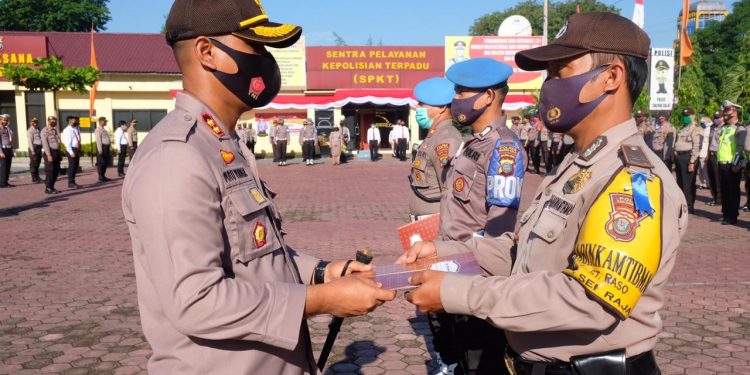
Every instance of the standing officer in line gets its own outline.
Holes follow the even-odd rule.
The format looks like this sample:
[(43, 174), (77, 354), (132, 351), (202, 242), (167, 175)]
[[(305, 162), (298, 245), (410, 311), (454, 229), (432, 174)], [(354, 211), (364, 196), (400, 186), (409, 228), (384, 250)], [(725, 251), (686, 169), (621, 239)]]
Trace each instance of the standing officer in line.
[(539, 135), (541, 128), (541, 124), (537, 121), (536, 117), (531, 117), (529, 121), (531, 126), (529, 132), (529, 142), (528, 147), (530, 151), (528, 155), (530, 162), (529, 164), (533, 164), (534, 168), (534, 173), (540, 174), (540, 164), (541, 160), (540, 151), (541, 153), (540, 146)]
[(724, 125), (721, 129), (717, 153), (723, 219), (721, 225), (736, 225), (739, 213), (740, 197), (740, 187), (742, 172), (742, 166), (747, 163), (743, 155), (745, 149), (743, 143), (746, 137), (746, 128), (739, 123), (739, 116), (740, 106), (725, 99), (722, 105)]
[(108, 120), (104, 117), (99, 117), (96, 130), (95, 131), (95, 139), (97, 151), (97, 161), (96, 163), (99, 182), (107, 182), (111, 180), (106, 177), (106, 170), (108, 165), (110, 152), (110, 140), (108, 132), (106, 128)]
[(351, 134), (350, 130), (346, 123), (345, 119), (341, 119), (340, 124), (341, 134), (343, 143), (342, 144), (342, 151), (340, 161), (340, 163), (347, 163), (347, 157), (351, 148), (350, 145), (352, 141)]
[(315, 127), (314, 122), (311, 118), (307, 118), (304, 122), (303, 127), (300, 132), (299, 137), (299, 142), (302, 148), (303, 158), (303, 162), (307, 165), (314, 165), (315, 146), (317, 145), (317, 131)]
[(39, 169), (42, 157), (42, 143), (38, 126), (38, 119), (34, 117), (30, 121), (30, 125), (27, 135), (28, 135), (30, 158), (30, 173), (32, 178), (32, 182), (36, 184), (43, 183), (39, 175)]
[(377, 161), (380, 157), (378, 153), (378, 147), (381, 141), (380, 131), (373, 122), (367, 132), (367, 140), (369, 145), (371, 161)]
[(669, 141), (672, 137), (673, 129), (667, 120), (666, 115), (659, 113), (656, 118), (656, 122), (650, 126), (647, 134), (651, 134), (651, 142), (649, 145), (653, 152), (657, 154), (663, 162), (671, 171), (671, 156), (668, 155), (672, 147), (668, 146)]
[(276, 128), (278, 125), (278, 120), (272, 120), (268, 133), (270, 142), (272, 147), (273, 161), (275, 163), (279, 161), (279, 158), (277, 154), (276, 140), (275, 137)]
[(137, 126), (138, 122), (136, 119), (132, 119), (129, 127), (127, 131), (128, 146), (130, 153), (130, 159), (131, 161), (138, 147), (138, 133)]
[(710, 130), (707, 163), (707, 171), (712, 200), (712, 201), (707, 204), (710, 206), (716, 206), (721, 204), (721, 192), (719, 186), (719, 171), (717, 155), (719, 144), (719, 138), (721, 134), (724, 123), (722, 113), (716, 110), (713, 117), (713, 125)]
[(285, 166), (287, 159), (287, 148), (290, 131), (283, 118), (279, 118), (277, 124), (273, 130), (275, 136), (274, 136), (276, 152), (276, 155), (279, 161), (279, 166)]
[(255, 146), (257, 142), (258, 137), (256, 129), (253, 128), (253, 126), (252, 122), (251, 122), (246, 125), (245, 133), (246, 141), (246, 145), (251, 152), (251, 153), (255, 154)]
[(690, 107), (686, 107), (682, 113), (682, 122), (683, 126), (677, 135), (675, 145), (676, 175), (676, 180), (685, 197), (688, 207), (688, 213), (694, 214), (694, 205), (696, 193), (696, 184), (697, 170), (696, 165), (698, 162), (702, 140), (702, 127), (695, 125), (695, 111)]
[(12, 160), (14, 156), (12, 140), (13, 142), (13, 130), (9, 127), (10, 115), (6, 114), (1, 114), (0, 119), (0, 188), (5, 188), (16, 187), (8, 182), (11, 170)]
[[(514, 229), (523, 185), (526, 159), (520, 140), (506, 125), (506, 120), (501, 111), (502, 104), (508, 91), (507, 82), (513, 71), (509, 65), (487, 58), (477, 58), (453, 65), (446, 73), (446, 77), (455, 84), (455, 93), (450, 109), (454, 118), (461, 126), (471, 126), (472, 133), (451, 163), (445, 182), (451, 189), (443, 194), (440, 203), (440, 227), (435, 247), (438, 243), (452, 246), (476, 238), (494, 238)], [(453, 332), (460, 335), (452, 345), (462, 352), (461, 368), (464, 373), (489, 374), (505, 373), (501, 358), (497, 354), (502, 351), (506, 343), (502, 331), (495, 329), (484, 320), (457, 316)], [(423, 248), (433, 248), (433, 242), (418, 242), (409, 250), (408, 254)], [(492, 258), (497, 251), (488, 248), (483, 255)], [(447, 366), (452, 365), (451, 358), (440, 355)], [(408, 259), (403, 256), (396, 262), (404, 262)]]
[(540, 151), (541, 159), (544, 163), (545, 167), (545, 173), (549, 174), (552, 168), (551, 157), (551, 133), (547, 127), (542, 123), (540, 121), (541, 129), (538, 136), (539, 136)]
[[(281, 76), (278, 65), (265, 46), (288, 47), (300, 38), (300, 27), (270, 22), (258, 0), (175, 0), (166, 23), (166, 36), (183, 75), (184, 92), (177, 94), (175, 108), (149, 134), (132, 163), (122, 189), (123, 212), (131, 235), (142, 329), (154, 353), (147, 364), (150, 374), (317, 374), (306, 317), (326, 313), (341, 316), (362, 315), (396, 294), (379, 288), (374, 281), (362, 275), (339, 276), (345, 268), (346, 261), (327, 263), (293, 250), (284, 243), (280, 216), (271, 191), (259, 176), (254, 157), (235, 135), (234, 126), (242, 113), (269, 103), (281, 89)], [(371, 272), (371, 267), (354, 261), (347, 270)]]
[(519, 138), (524, 149), (529, 158), (531, 150), (529, 145), (530, 141), (529, 137), (531, 128), (531, 126), (529, 123), (528, 116), (525, 116), (522, 121), (519, 132)]
[(651, 124), (648, 117), (648, 113), (641, 111), (643, 110), (638, 110), (635, 114), (635, 118), (637, 126), (639, 133), (643, 136), (645, 141), (647, 145), (650, 145), (652, 141), (653, 133), (651, 129)]
[(57, 129), (57, 119), (54, 115), (47, 118), (47, 126), (41, 131), (40, 136), (42, 143), (42, 147), (45, 157), (45, 169), (46, 182), (45, 194), (55, 194), (60, 192), (54, 188), (54, 186), (60, 171), (60, 165), (62, 158), (60, 151), (60, 138)]
[(115, 141), (115, 145), (117, 145), (118, 153), (118, 160), (117, 169), (119, 177), (125, 177), (124, 169), (125, 165), (125, 160), (127, 155), (128, 145), (127, 134), (126, 132), (127, 128), (127, 124), (125, 120), (120, 120), (118, 125), (119, 125), (114, 135)]
[[(632, 115), (632, 106), (642, 89), (648, 73), (649, 36), (632, 21), (612, 13), (574, 13), (558, 35), (549, 45), (516, 53), (517, 66), (528, 71), (547, 69), (550, 78), (541, 86), (540, 113), (551, 130), (564, 132), (575, 138), (576, 150), (538, 187), (534, 200), (520, 219), (520, 229), (491, 240), (476, 238), (453, 251), (473, 250), (482, 268), (494, 275), (487, 277), (426, 271), (412, 277), (412, 283), (421, 286), (406, 297), (424, 311), (442, 311), (475, 316), (505, 330), (509, 343), (505, 358), (507, 367), (515, 374), (655, 375), (660, 373), (652, 352), (662, 327), (658, 311), (663, 307), (665, 287), (676, 260), (678, 245), (687, 228), (687, 206), (671, 174), (641, 138)], [(447, 253), (445, 245), (438, 244), (408, 255), (412, 258)]]
[(520, 138), (521, 134), (521, 129), (522, 129), (520, 117), (518, 116), (513, 116), (511, 120), (512, 124), (511, 126), (511, 130)]
[(398, 129), (395, 138), (396, 154), (397, 158), (401, 161), (407, 161), (406, 152), (408, 145), (410, 141), (410, 132), (409, 128), (405, 124), (405, 122), (401, 119), (397, 119)]
[(74, 116), (68, 116), (66, 119), (67, 125), (62, 134), (62, 141), (66, 148), (68, 155), (68, 168), (67, 172), (68, 182), (68, 187), (71, 189), (78, 189), (82, 187), (76, 183), (75, 179), (77, 174), (77, 170), (79, 166), (81, 141), (79, 125), (78, 124), (78, 118)]

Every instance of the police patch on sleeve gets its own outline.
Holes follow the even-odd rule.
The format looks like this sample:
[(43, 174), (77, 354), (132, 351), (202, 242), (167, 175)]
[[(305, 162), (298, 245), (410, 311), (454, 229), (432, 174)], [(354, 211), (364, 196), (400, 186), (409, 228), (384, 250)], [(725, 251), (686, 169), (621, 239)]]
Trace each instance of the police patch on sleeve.
[(504, 207), (519, 208), (520, 202), (525, 170), (523, 163), (523, 155), (521, 146), (519, 141), (503, 142), (499, 139), (495, 145), (490, 161), (487, 173), (487, 204)]
[(604, 305), (624, 319), (629, 317), (633, 309), (653, 278), (660, 264), (662, 242), (661, 215), (662, 199), (661, 182), (657, 176), (647, 182), (648, 194), (655, 207), (653, 215), (639, 214), (635, 208), (629, 172), (623, 168), (609, 185), (597, 198), (589, 210), (581, 228), (574, 250), (573, 265), (563, 272), (579, 282), (589, 293)]
[(435, 147), (435, 152), (438, 157), (440, 165), (439, 164), (440, 168), (443, 168), (448, 164), (450, 155), (450, 145), (447, 143), (441, 143)]

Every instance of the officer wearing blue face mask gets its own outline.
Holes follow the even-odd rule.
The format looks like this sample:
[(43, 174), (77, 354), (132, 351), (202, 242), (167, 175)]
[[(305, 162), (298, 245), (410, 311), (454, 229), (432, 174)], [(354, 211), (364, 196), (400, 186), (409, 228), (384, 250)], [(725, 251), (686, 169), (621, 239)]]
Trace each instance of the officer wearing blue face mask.
[(444, 78), (435, 77), (421, 82), (414, 88), (414, 96), (419, 102), (416, 112), (416, 121), (422, 129), (428, 130), (427, 135), (417, 150), (416, 155), (412, 163), (409, 179), (412, 192), (409, 201), (410, 216), (413, 222), (424, 216), (440, 212), (440, 198), (445, 187), (445, 179), (449, 164), (456, 153), (462, 141), (461, 134), (453, 124), (450, 106), (454, 95), (454, 84)]

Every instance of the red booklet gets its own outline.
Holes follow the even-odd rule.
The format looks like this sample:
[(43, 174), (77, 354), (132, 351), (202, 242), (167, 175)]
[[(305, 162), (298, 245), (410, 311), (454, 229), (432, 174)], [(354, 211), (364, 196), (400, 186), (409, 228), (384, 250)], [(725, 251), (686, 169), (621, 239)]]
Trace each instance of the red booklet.
[(440, 220), (440, 214), (433, 214), (415, 222), (407, 224), (396, 229), (405, 252), (415, 243), (421, 241), (431, 241), (436, 238), (439, 230)]
[(393, 264), (387, 265), (378, 265), (375, 269), (376, 272), (375, 281), (382, 284), (382, 288), (390, 290), (397, 290), (415, 288), (409, 282), (409, 278), (415, 273), (429, 269), (437, 271), (450, 272), (454, 272), (471, 275), (480, 275), (482, 271), (472, 252), (467, 252), (448, 256), (425, 258), (408, 265)]

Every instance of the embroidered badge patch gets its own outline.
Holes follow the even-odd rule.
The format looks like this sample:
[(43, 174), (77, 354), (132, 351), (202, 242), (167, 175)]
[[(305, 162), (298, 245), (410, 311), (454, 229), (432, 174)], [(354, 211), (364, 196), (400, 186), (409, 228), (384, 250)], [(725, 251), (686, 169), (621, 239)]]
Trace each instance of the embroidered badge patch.
[(265, 226), (260, 222), (256, 222), (253, 230), (253, 234), (256, 248), (259, 248), (267, 244), (266, 238), (266, 234), (267, 235)]
[(211, 130), (215, 135), (219, 137), (223, 137), (225, 134), (224, 132), (218, 124), (210, 114), (206, 112), (202, 114), (202, 118), (204, 122)]
[(566, 194), (572, 194), (576, 193), (581, 190), (588, 180), (592, 177), (592, 173), (587, 169), (583, 169), (574, 175), (564, 184), (563, 191)]
[(610, 199), (612, 210), (610, 213), (610, 220), (606, 223), (605, 228), (606, 232), (613, 238), (618, 241), (625, 242), (630, 242), (635, 238), (636, 230), (640, 222), (648, 215), (638, 215), (635, 210), (634, 201), (632, 195), (621, 193), (610, 193)]
[(461, 192), (464, 190), (465, 186), (465, 181), (463, 177), (458, 177), (454, 182), (453, 186), (455, 191), (457, 192)]
[(256, 201), (257, 203), (261, 204), (265, 202), (266, 200), (266, 198), (261, 194), (257, 188), (253, 188), (250, 190), (251, 194)]
[(413, 167), (416, 168), (420, 168), (422, 164), (421, 160), (419, 159), (418, 159), (413, 162)]
[(266, 87), (262, 77), (255, 77), (251, 79), (250, 86), (248, 94), (252, 97), (257, 100), (263, 91), (265, 91)]
[(450, 150), (450, 145), (447, 143), (444, 143), (440, 144), (435, 147), (435, 151), (437, 155), (440, 162), (440, 166), (441, 168), (445, 167), (448, 163), (449, 156)]
[(235, 159), (234, 153), (230, 151), (220, 150), (220, 153), (223, 160), (225, 164), (231, 164)]
[(519, 149), (514, 146), (502, 146), (502, 145), (496, 149), (500, 157), (499, 164), (498, 173), (505, 176), (508, 176), (514, 173), (514, 169)]
[(422, 180), (422, 173), (418, 171), (416, 171), (414, 175), (417, 182), (421, 182)]

